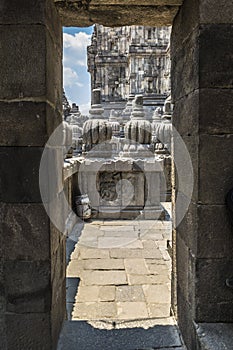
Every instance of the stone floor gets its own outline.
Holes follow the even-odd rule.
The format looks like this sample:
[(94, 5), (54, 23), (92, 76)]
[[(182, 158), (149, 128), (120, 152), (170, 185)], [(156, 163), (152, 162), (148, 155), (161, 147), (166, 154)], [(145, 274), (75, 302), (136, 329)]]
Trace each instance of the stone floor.
[(161, 318), (168, 318), (170, 314), (170, 279), (171, 261), (166, 249), (167, 242), (170, 238), (171, 232), (171, 221), (134, 221), (130, 220), (114, 221), (96, 220), (84, 225), (80, 238), (71, 255), (67, 270), (67, 307), (69, 320), (110, 320), (114, 321), (125, 320), (133, 320)]
[[(185, 350), (174, 318), (170, 316), (170, 284), (171, 262), (167, 249), (167, 241), (171, 239), (171, 221), (111, 220), (95, 220), (84, 225), (80, 223), (77, 232), (67, 240), (67, 320), (64, 324), (59, 341), (58, 350), (140, 350), (150, 350), (154, 349), (167, 350)], [(169, 211), (169, 207), (165, 208)]]

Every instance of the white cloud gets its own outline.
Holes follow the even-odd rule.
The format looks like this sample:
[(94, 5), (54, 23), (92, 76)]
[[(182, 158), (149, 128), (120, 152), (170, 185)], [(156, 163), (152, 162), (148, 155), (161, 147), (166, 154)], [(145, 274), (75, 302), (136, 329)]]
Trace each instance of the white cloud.
[(75, 33), (75, 35), (71, 35), (66, 33), (63, 34), (63, 38), (64, 54), (65, 52), (64, 59), (64, 64), (67, 65), (71, 64), (73, 65), (86, 66), (87, 62), (85, 61), (87, 60), (86, 55), (87, 46), (90, 45), (91, 41), (91, 35), (89, 35), (84, 32), (78, 32), (80, 33)]
[(64, 86), (67, 87), (71, 87), (75, 85), (81, 87), (83, 87), (83, 84), (79, 82), (79, 79), (77, 74), (76, 71), (69, 67), (65, 67), (63, 68)]

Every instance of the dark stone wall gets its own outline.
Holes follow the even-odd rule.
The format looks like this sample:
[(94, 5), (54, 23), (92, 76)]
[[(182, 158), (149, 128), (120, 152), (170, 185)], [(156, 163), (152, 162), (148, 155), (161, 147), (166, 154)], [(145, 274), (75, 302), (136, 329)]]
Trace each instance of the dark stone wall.
[(0, 2), (0, 28), (1, 44), (0, 67), (1, 82), (0, 87), (0, 118), (1, 122), (0, 135), (0, 215), (1, 222), (0, 250), (0, 329), (1, 349), (55, 349), (58, 335), (65, 313), (65, 240), (61, 234), (55, 231), (50, 222), (42, 203), (39, 187), (39, 169), (42, 152), (49, 136), (62, 119), (62, 65), (62, 33), (59, 16), (52, 0), (17, 0)]
[(232, 2), (227, 0), (221, 2), (202, 0), (185, 0), (174, 22), (172, 37), (172, 92), (175, 105), (173, 123), (182, 137), (190, 154), (193, 163), (194, 177), (194, 189), (190, 206), (185, 218), (176, 230), (176, 256), (178, 303), (178, 319), (181, 330), (189, 349), (195, 349), (195, 323), (202, 322), (233, 322), (233, 295), (231, 290), (227, 288), (225, 280), (233, 275), (233, 229), (230, 223), (225, 203), (225, 197), (227, 193), (233, 186), (233, 134), (232, 119), (233, 105), (232, 100), (233, 68), (232, 64), (233, 50), (233, 24), (228, 12), (232, 9)]

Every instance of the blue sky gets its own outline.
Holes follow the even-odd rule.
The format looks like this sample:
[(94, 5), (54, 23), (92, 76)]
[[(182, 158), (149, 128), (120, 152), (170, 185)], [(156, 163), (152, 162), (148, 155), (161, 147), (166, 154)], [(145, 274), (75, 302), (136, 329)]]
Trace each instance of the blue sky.
[(82, 113), (86, 115), (90, 107), (91, 92), (90, 89), (90, 75), (87, 71), (87, 64), (86, 47), (90, 44), (91, 40), (91, 35), (93, 31), (93, 27), (82, 28), (72, 27), (64, 27), (63, 30), (63, 83), (66, 95), (70, 103), (74, 102), (78, 104)]

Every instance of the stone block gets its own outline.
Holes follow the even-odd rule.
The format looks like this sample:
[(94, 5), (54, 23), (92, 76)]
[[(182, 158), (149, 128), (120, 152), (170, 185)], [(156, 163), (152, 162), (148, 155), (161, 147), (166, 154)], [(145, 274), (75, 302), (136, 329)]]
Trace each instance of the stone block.
[(99, 298), (99, 294), (100, 288), (99, 286), (79, 286), (78, 290), (78, 294), (76, 296), (75, 300), (77, 303), (80, 302), (97, 302)]
[(87, 303), (77, 303), (74, 305), (73, 316), (73, 320), (77, 319), (96, 320), (102, 319), (100, 320), (111, 318), (116, 318), (117, 311), (116, 308), (116, 304), (113, 302), (100, 302), (98, 303), (94, 302), (91, 302)]
[(178, 13), (173, 22), (172, 32), (171, 39), (171, 57), (173, 57), (176, 51), (180, 49), (189, 40), (192, 35), (193, 31), (195, 30), (199, 23), (199, 0), (187, 0), (183, 2)]
[(51, 326), (50, 319), (50, 315), (47, 313), (39, 313), (17, 314), (6, 314), (5, 318), (6, 322), (6, 326), (7, 340), (8, 349), (20, 350), (24, 349), (47, 350), (51, 350), (52, 346)]
[(209, 0), (201, 0), (200, 3), (199, 7), (200, 11), (200, 23), (203, 24), (211, 24), (215, 23), (220, 24), (225, 24), (232, 23), (232, 18), (231, 14), (233, 13), (233, 5), (231, 1), (226, 0), (219, 2), (215, 1), (213, 5), (213, 1)]
[(116, 301), (119, 302), (136, 302), (141, 301), (139, 302), (145, 301), (145, 298), (142, 287), (141, 285), (135, 285), (131, 286), (117, 286), (116, 289)]
[[(198, 136), (183, 136), (182, 138), (178, 136), (176, 139), (174, 136), (174, 152), (175, 178), (175, 191), (185, 195), (189, 203), (190, 198), (194, 201), (198, 201), (198, 192), (199, 170), (199, 140)], [(179, 204), (184, 204), (185, 198), (182, 198), (182, 202)], [(180, 222), (177, 215), (176, 221)]]
[(176, 246), (176, 257), (177, 263), (176, 261), (177, 267), (177, 283), (182, 291), (184, 296), (188, 302), (189, 298), (189, 248), (185, 243), (181, 237), (179, 236), (179, 232), (177, 229)]
[(160, 275), (151, 274), (145, 275), (133, 274), (129, 274), (128, 277), (129, 285), (143, 285), (147, 284), (156, 285), (163, 285), (168, 282), (168, 277), (164, 275), (158, 274)]
[(161, 285), (144, 285), (142, 286), (145, 296), (147, 303), (169, 304), (170, 304), (170, 291), (167, 285), (165, 284)]
[(50, 286), (50, 263), (47, 261), (42, 262), (30, 261), (6, 261), (4, 264), (4, 283), (7, 301), (6, 308), (7, 312), (12, 312), (24, 314), (27, 313), (46, 312), (50, 310), (51, 293)]
[[(86, 270), (124, 270), (124, 264), (123, 259), (91, 259), (83, 261), (83, 268)], [(80, 263), (82, 262), (81, 260)]]
[(182, 291), (183, 290), (178, 287), (177, 291), (178, 313), (178, 325), (185, 343), (188, 348), (191, 349), (195, 349), (196, 347), (196, 335), (194, 323), (194, 316), (192, 313), (190, 305), (185, 298)]
[(53, 1), (49, 0), (31, 0), (14, 0), (10, 2), (5, 2), (1, 5), (0, 12), (0, 24), (19, 24), (30, 25), (33, 23), (37, 24), (46, 25), (49, 29), (52, 35), (56, 40), (61, 39), (60, 23), (60, 19), (56, 9)]
[(135, 258), (142, 258), (161, 259), (162, 257), (161, 252), (157, 249), (132, 249), (122, 248), (116, 249), (118, 248), (114, 248), (110, 250), (110, 257), (113, 258), (128, 258), (126, 259)]
[(106, 301), (113, 301), (115, 300), (116, 288), (115, 286), (100, 286), (99, 295), (99, 301), (103, 302)]
[(148, 318), (148, 311), (145, 302), (117, 302), (117, 318), (120, 319), (127, 320), (134, 319)]
[(115, 248), (128, 246), (130, 244), (135, 242), (136, 241), (135, 238), (129, 237), (99, 237), (98, 240), (98, 247), (101, 248)]
[(0, 130), (0, 146), (39, 146), (41, 147), (45, 145), (51, 132), (53, 131), (56, 124), (61, 118), (50, 106), (45, 103), (34, 103), (25, 101), (16, 103), (12, 102), (0, 102), (0, 118), (5, 121)]
[(201, 135), (199, 148), (200, 152), (199, 159), (200, 164), (199, 165), (200, 168), (199, 173), (199, 200), (204, 204), (220, 204), (225, 205), (225, 198), (228, 191), (232, 188), (233, 180), (233, 152), (222, 152), (220, 157), (220, 150), (231, 150), (233, 147), (233, 135), (218, 135), (214, 136), (208, 135)]
[(137, 275), (143, 274), (141, 275), (147, 274), (149, 273), (148, 269), (145, 263), (145, 259), (139, 259), (135, 258), (137, 259), (124, 259), (124, 263), (126, 272), (128, 274), (139, 274)]
[(72, 254), (72, 259), (78, 259), (76, 258), (83, 259), (105, 259), (109, 258), (109, 251), (106, 249), (98, 249), (82, 247), (79, 247), (79, 249), (76, 249)]
[(196, 259), (196, 298), (197, 302), (196, 307), (196, 322), (231, 322), (233, 316), (232, 312), (233, 308), (232, 295), (232, 290), (226, 286), (226, 279), (232, 277), (233, 265), (233, 259)]
[(172, 51), (173, 58), (172, 63), (171, 70), (171, 74), (173, 77), (172, 82), (171, 80), (174, 102), (181, 98), (191, 93), (199, 87), (199, 54), (198, 35), (199, 31), (197, 27), (188, 38), (182, 46), (176, 51)]
[(84, 284), (88, 286), (89, 285), (122, 285), (127, 284), (127, 277), (125, 272), (123, 271), (119, 271), (113, 270), (115, 271), (83, 271), (81, 275), (81, 278)]
[(210, 258), (214, 259), (231, 258), (233, 249), (232, 226), (228, 214), (226, 206), (214, 205), (199, 205), (197, 209), (198, 217), (197, 249), (197, 257), (202, 258)]
[(210, 88), (212, 89), (201, 89), (199, 93), (199, 121), (200, 133), (206, 133), (215, 135), (218, 134), (228, 134), (233, 133), (232, 117), (233, 101), (233, 89), (223, 89), (215, 88), (217, 89)]
[[(197, 205), (192, 202), (191, 202), (185, 215), (183, 219), (177, 227), (176, 229), (177, 235), (183, 242), (192, 252), (192, 253), (196, 254), (197, 249), (198, 231), (198, 220)], [(185, 201), (185, 197), (180, 194), (181, 201), (180, 206), (177, 202), (176, 209), (176, 214), (179, 218), (179, 211), (183, 211), (182, 206), (183, 200), (183, 196)]]
[(153, 318), (165, 318), (170, 316), (170, 303), (161, 304), (155, 303), (150, 303), (148, 306), (148, 312), (150, 317)]
[(19, 259), (28, 260), (46, 260), (50, 259), (50, 233), (49, 220), (46, 212), (41, 204), (4, 204), (0, 204), (2, 235), (3, 233), (2, 242), (2, 249), (6, 260), (15, 260)]
[(29, 31), (27, 25), (5, 25), (0, 27), (1, 38), (3, 55), (1, 61), (1, 68), (0, 72), (2, 77), (2, 81), (0, 89), (0, 95), (2, 99), (19, 99), (19, 102), (27, 98), (44, 98), (44, 96), (48, 96), (51, 102), (55, 104), (57, 109), (61, 111), (61, 101), (58, 100), (62, 97), (61, 80), (61, 52), (60, 48), (56, 48), (47, 30), (44, 26), (36, 25), (31, 25)]
[(34, 203), (41, 202), (41, 198), (39, 186), (39, 172), (40, 162), (43, 150), (42, 148), (17, 147), (1, 147), (0, 152), (0, 171), (1, 175), (0, 192), (0, 201), (8, 203), (9, 202), (28, 203), (32, 202)]
[[(176, 101), (175, 104), (173, 113), (172, 118), (172, 123), (173, 125), (181, 136), (195, 136), (198, 134), (199, 126), (198, 112), (199, 110), (199, 102), (200, 96), (203, 92), (195, 90), (197, 91), (192, 92), (188, 95)], [(205, 98), (202, 104), (206, 103), (209, 107), (210, 103), (208, 103), (208, 99)], [(209, 112), (206, 110), (207, 116)], [(206, 116), (203, 115), (204, 119)], [(204, 93), (202, 96), (204, 97)], [(202, 120), (199, 121), (202, 122)]]
[(199, 83), (201, 88), (231, 88), (231, 90), (233, 86), (232, 73), (233, 75), (232, 66), (233, 44), (233, 28), (231, 24), (228, 25), (210, 24), (208, 25), (202, 25), (200, 29), (199, 42), (199, 63), (200, 67), (199, 78)]

